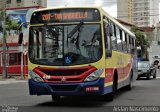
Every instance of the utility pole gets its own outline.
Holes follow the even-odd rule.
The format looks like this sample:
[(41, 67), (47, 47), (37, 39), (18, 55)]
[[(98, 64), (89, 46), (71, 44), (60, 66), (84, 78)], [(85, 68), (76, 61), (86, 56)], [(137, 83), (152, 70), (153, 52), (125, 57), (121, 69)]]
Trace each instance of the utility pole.
[(7, 63), (6, 58), (7, 60), (6, 55), (7, 46), (6, 43), (6, 0), (4, 0), (4, 4), (3, 7), (4, 5), (3, 10), (3, 49), (2, 60), (3, 64), (2, 62), (3, 65), (2, 76), (3, 79), (7, 79)]

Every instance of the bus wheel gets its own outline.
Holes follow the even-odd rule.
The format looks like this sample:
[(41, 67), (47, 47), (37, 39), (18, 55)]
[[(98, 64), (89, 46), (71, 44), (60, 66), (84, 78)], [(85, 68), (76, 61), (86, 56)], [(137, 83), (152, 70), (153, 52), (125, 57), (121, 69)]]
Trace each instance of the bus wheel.
[(108, 101), (113, 101), (114, 99), (115, 94), (117, 90), (117, 83), (118, 79), (117, 75), (113, 75), (115, 76), (112, 87), (112, 92), (108, 94), (105, 96)]
[(130, 76), (129, 83), (126, 87), (127, 90), (131, 90), (133, 87), (133, 74), (131, 70)]
[(55, 102), (53, 101), (58, 101), (62, 98), (58, 95), (52, 95), (52, 101)]
[(114, 93), (112, 92), (110, 93), (105, 96), (107, 101), (113, 101), (114, 99)]

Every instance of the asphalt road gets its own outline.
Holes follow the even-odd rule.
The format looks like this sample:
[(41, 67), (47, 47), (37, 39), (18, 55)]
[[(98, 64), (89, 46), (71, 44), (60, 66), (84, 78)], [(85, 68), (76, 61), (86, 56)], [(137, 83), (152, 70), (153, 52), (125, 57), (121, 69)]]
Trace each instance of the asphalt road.
[[(88, 111), (92, 111), (98, 112), (102, 111), (103, 112), (107, 109), (109, 109), (113, 110), (114, 107), (111, 106), (160, 106), (160, 73), (157, 73), (157, 79), (146, 80), (145, 78), (136, 81), (132, 90), (128, 91), (124, 89), (119, 90), (113, 102), (106, 101), (102, 101), (101, 98), (97, 97), (63, 97), (59, 102), (55, 102), (53, 103), (51, 99), (51, 96), (30, 96), (29, 94), (27, 81), (23, 81), (14, 83), (6, 83), (4, 84), (0, 83), (0, 106), (4, 106), (8, 105), (12, 106), (16, 106), (20, 108), (19, 110), (35, 108), (40, 112), (46, 110), (44, 111), (50, 110), (54, 110), (54, 112), (64, 111), (65, 112), (72, 112), (77, 111), (75, 112)], [(26, 111), (30, 111), (32, 110), (28, 110)], [(1, 108), (0, 111), (2, 110)]]

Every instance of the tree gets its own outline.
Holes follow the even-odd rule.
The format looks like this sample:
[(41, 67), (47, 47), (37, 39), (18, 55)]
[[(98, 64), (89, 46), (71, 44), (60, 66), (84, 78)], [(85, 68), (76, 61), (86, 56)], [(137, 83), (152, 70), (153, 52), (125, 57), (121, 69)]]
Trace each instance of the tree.
[(3, 18), (2, 19), (3, 15), (2, 11), (1, 10), (0, 13), (0, 34), (3, 30), (2, 24)]
[[(8, 16), (6, 18), (6, 31), (9, 32), (12, 30), (18, 31), (18, 26), (19, 26), (17, 22), (10, 20)], [(2, 20), (3, 22), (3, 13), (1, 10), (0, 15), (0, 33), (4, 32), (3, 31)]]
[(148, 49), (150, 47), (150, 43), (149, 39), (145, 37), (144, 33), (140, 31), (138, 27), (133, 27), (132, 26), (131, 31), (135, 33), (136, 39), (136, 43), (137, 47), (141, 47), (141, 51), (142, 55), (146, 55), (147, 51), (147, 47)]
[[(6, 40), (7, 36), (6, 34), (7, 34), (6, 30), (10, 33), (11, 30), (18, 30), (18, 24), (16, 24), (16, 23), (11, 21), (8, 16), (7, 18), (6, 15), (6, 11), (4, 8), (3, 11), (0, 12), (0, 33), (3, 33), (3, 52), (2, 59), (3, 61), (2, 66), (3, 64), (2, 78), (6, 79), (7, 77), (7, 66), (6, 61), (7, 63), (6, 59), (7, 61), (6, 57), (7, 45), (7, 38)], [(3, 23), (5, 25), (2, 25), (2, 21)]]

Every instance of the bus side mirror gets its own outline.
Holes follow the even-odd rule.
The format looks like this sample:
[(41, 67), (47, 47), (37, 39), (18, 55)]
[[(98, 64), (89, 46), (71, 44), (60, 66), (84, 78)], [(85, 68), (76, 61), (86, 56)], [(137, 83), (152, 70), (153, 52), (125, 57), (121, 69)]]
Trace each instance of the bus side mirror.
[(19, 33), (18, 44), (22, 44), (23, 40), (23, 32), (21, 32)]
[(106, 50), (106, 56), (107, 58), (112, 57), (112, 50)]
[(18, 29), (20, 33), (19, 32), (18, 44), (22, 44), (23, 40), (23, 34), (22, 29), (23, 31), (23, 24), (25, 23), (21, 23), (18, 28)]

